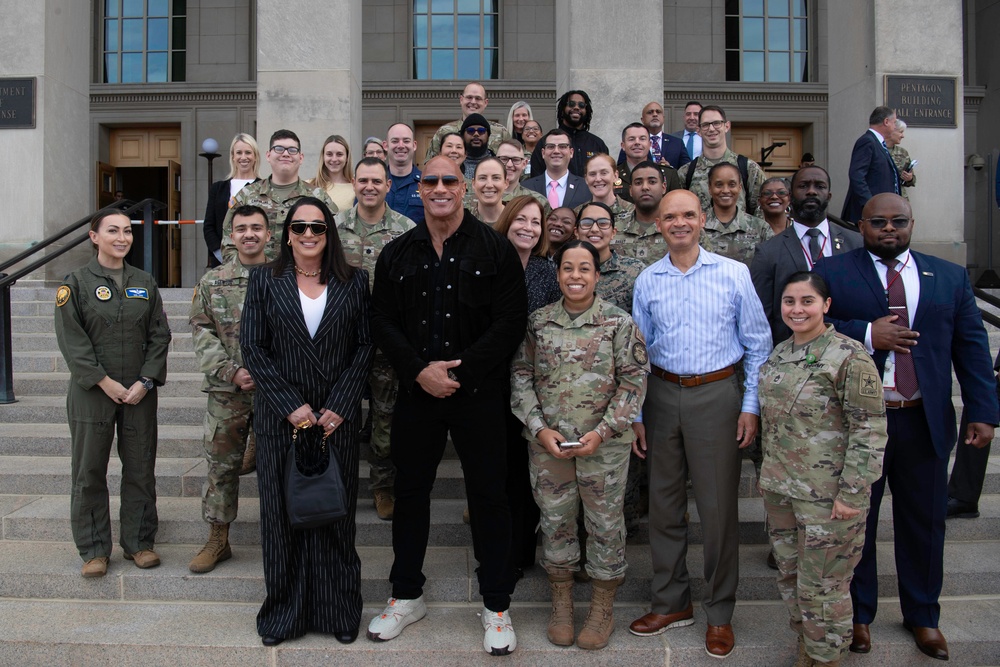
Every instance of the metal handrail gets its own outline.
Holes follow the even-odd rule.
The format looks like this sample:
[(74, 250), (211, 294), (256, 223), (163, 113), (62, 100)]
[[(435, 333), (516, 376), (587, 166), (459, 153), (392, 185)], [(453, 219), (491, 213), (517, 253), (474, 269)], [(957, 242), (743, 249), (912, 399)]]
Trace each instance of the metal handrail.
[[(973, 286), (973, 291), (976, 298), (980, 299), (997, 308), (1000, 308), (1000, 298), (977, 287)], [(1000, 317), (980, 308), (981, 317), (984, 321), (1000, 330)]]
[(13, 390), (13, 381), (11, 300), (10, 289), (18, 280), (72, 249), (89, 238), (89, 231), (70, 241), (65, 245), (9, 275), (2, 271), (25, 260), (87, 224), (98, 213), (110, 210), (114, 210), (128, 216), (138, 211), (143, 211), (144, 243), (144, 268), (152, 270), (153, 211), (167, 207), (163, 203), (151, 198), (135, 203), (122, 199), (94, 213), (75, 222), (53, 235), (37, 243), (19, 254), (0, 264), (0, 404), (4, 404), (16, 402)]

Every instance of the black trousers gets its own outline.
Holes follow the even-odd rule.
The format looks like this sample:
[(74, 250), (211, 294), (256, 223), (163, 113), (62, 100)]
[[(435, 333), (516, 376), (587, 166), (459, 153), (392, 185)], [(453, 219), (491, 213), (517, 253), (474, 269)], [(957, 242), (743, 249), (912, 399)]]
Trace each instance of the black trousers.
[(964, 503), (978, 505), (984, 484), (991, 446), (987, 444), (984, 448), (977, 448), (964, 443), (968, 422), (965, 411), (963, 410), (957, 441), (955, 462), (951, 472), (948, 487), (948, 495)]
[(508, 563), (511, 538), (511, 519), (507, 496), (507, 454), (506, 423), (509, 406), (505, 403), (501, 385), (481, 387), (474, 395), (462, 390), (452, 396), (440, 399), (430, 396), (417, 386), (410, 392), (400, 391), (394, 410), (390, 442), (391, 458), (396, 468), (393, 538), (394, 562), (390, 576), (394, 598), (413, 599), (422, 595), (425, 579), (422, 570), (430, 529), (430, 496), (449, 432), (461, 462), (465, 480), (475, 554), (481, 562), (477, 574), (485, 607), (496, 612), (508, 610), (512, 585)]

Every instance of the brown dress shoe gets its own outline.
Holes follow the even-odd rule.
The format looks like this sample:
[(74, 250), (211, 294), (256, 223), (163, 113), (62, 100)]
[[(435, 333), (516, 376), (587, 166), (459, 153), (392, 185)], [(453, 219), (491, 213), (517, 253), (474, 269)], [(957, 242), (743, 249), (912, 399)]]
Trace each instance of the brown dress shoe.
[(708, 624), (705, 643), (706, 651), (710, 656), (720, 658), (725, 658), (732, 652), (735, 645), (735, 640), (733, 630), (730, 624), (716, 626)]
[(870, 652), (871, 648), (871, 640), (868, 624), (861, 624), (855, 623), (853, 626), (853, 636), (851, 644), (849, 648), (850, 652), (866, 654)]
[(104, 577), (107, 571), (109, 561), (109, 557), (98, 557), (89, 560), (81, 567), (81, 575), (85, 578), (89, 578)]
[(932, 628), (916, 626), (912, 626), (908, 623), (904, 622), (904, 627), (913, 634), (917, 647), (926, 655), (933, 658), (941, 660), (949, 660), (949, 655), (947, 643), (945, 638), (938, 628)]
[(694, 624), (693, 607), (690, 603), (687, 608), (677, 613), (664, 615), (651, 612), (632, 622), (628, 628), (631, 633), (638, 636), (653, 636), (661, 634), (669, 629), (687, 626)]
[(142, 569), (152, 568), (160, 565), (160, 557), (151, 549), (145, 549), (131, 554), (125, 553), (124, 556), (125, 559), (134, 561), (135, 565)]

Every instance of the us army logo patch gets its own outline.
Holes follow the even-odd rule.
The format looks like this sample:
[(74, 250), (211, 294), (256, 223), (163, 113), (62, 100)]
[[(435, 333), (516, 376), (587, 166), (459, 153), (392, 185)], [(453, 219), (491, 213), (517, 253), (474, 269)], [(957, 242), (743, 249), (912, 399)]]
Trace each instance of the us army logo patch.
[(875, 374), (868, 372), (861, 372), (859, 379), (859, 387), (858, 391), (860, 396), (867, 397), (878, 397), (878, 379)]
[(96, 298), (102, 302), (107, 301), (111, 299), (112, 293), (108, 286), (101, 285), (96, 288), (95, 293)]
[(56, 303), (57, 307), (61, 307), (65, 305), (69, 300), (71, 295), (71, 290), (69, 286), (63, 285), (57, 290), (56, 297)]
[(646, 348), (644, 344), (640, 342), (636, 342), (632, 348), (632, 353), (633, 357), (638, 364), (643, 365), (648, 364), (648, 356)]

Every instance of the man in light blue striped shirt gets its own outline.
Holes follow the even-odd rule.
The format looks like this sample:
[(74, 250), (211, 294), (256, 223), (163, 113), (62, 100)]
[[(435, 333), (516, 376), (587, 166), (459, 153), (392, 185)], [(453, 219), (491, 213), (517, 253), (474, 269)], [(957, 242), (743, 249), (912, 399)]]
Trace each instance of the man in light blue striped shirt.
[[(652, 373), (642, 414), (633, 426), (638, 438), (632, 448), (639, 457), (650, 456), (650, 541), (654, 573), (652, 583), (652, 612), (631, 623), (630, 632), (644, 637), (694, 623), (687, 567), (686, 479), (689, 473), (704, 534), (706, 592), (703, 604), (708, 620), (705, 651), (716, 657), (727, 657), (735, 645), (731, 623), (738, 580), (738, 513), (737, 496), (741, 465), (740, 449), (752, 444), (758, 430), (757, 376), (771, 349), (770, 327), (745, 265), (701, 249), (697, 243), (706, 219), (697, 196), (686, 190), (668, 192), (660, 204), (658, 227), (668, 246), (668, 255), (643, 271), (634, 287), (633, 317), (646, 338)], [(745, 379), (741, 388), (735, 368), (742, 359)]]

